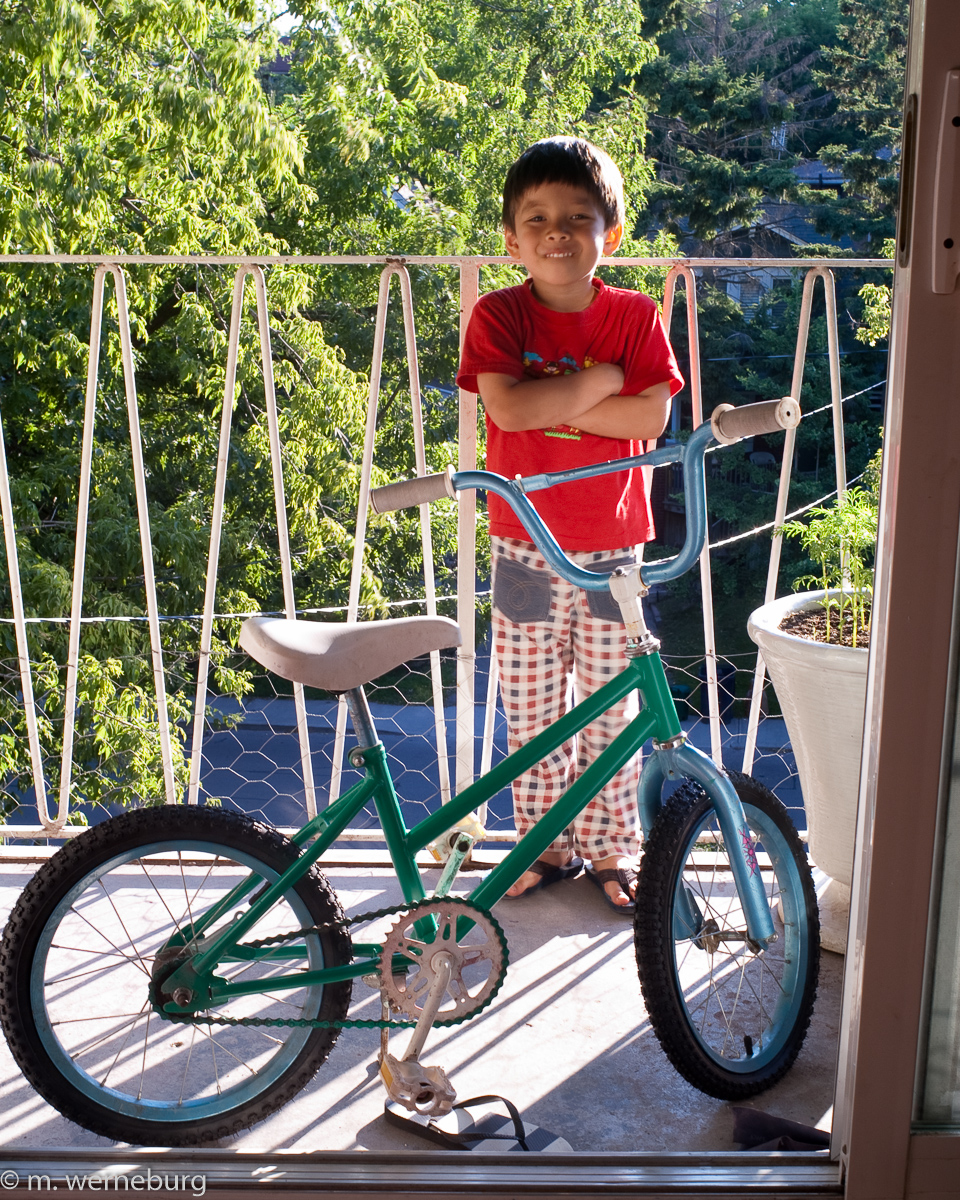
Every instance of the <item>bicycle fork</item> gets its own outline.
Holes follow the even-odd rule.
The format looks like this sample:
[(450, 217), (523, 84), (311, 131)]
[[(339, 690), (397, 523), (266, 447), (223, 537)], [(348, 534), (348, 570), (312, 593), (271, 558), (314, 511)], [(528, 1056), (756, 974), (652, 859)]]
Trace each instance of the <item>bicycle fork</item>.
[[(703, 785), (715, 808), (745, 917), (749, 939), (761, 946), (769, 945), (776, 937), (755, 851), (743, 808), (731, 782), (710, 758), (684, 740), (676, 739), (668, 744), (657, 745), (645, 764), (638, 790), (639, 813), (644, 836), (648, 837), (661, 807), (662, 787), (666, 780), (689, 778)], [(690, 921), (695, 922), (696, 914), (690, 913)]]

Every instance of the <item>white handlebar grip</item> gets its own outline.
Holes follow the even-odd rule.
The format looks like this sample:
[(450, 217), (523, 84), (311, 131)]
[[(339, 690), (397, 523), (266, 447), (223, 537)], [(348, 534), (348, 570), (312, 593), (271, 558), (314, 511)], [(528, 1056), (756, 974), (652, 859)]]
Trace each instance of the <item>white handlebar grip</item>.
[(761, 435), (795, 427), (800, 422), (800, 405), (791, 396), (777, 400), (765, 401), (738, 407), (728, 404), (721, 404), (714, 410), (710, 418), (714, 436), (719, 443), (729, 445), (747, 437)]
[(446, 471), (388, 485), (372, 490), (369, 499), (370, 508), (377, 513), (384, 513), (418, 505), (446, 497), (456, 498), (457, 494), (452, 482), (453, 468), (449, 466)]

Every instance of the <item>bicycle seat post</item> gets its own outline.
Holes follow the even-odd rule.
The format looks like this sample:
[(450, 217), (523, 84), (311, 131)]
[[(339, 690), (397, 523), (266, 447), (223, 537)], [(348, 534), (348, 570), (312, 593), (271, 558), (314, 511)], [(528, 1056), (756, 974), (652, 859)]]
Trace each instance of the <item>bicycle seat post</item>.
[(365, 749), (373, 746), (379, 742), (369, 706), (363, 687), (359, 686), (343, 693), (351, 718), (359, 749)]

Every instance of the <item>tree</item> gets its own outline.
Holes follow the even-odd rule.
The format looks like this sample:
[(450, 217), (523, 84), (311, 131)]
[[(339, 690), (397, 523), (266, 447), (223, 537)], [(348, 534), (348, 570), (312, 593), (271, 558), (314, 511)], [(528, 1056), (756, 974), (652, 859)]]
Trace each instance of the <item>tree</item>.
[(882, 240), (893, 236), (898, 185), (904, 78), (908, 22), (908, 0), (842, 0), (836, 41), (823, 53), (827, 64), (817, 72), (817, 82), (843, 101), (836, 104), (828, 143), (821, 148), (822, 161), (842, 171), (846, 182), (841, 194), (817, 207), (818, 228), (833, 237), (851, 236), (857, 244), (879, 253)]
[[(839, 0), (655, 0), (645, 5), (647, 34), (656, 37), (659, 56), (642, 66), (635, 85), (650, 107), (645, 149), (657, 172), (640, 227), (669, 229), (690, 255), (782, 257), (797, 253), (845, 253), (832, 246), (789, 247), (775, 231), (784, 218), (784, 202), (816, 232), (849, 238), (851, 228), (825, 224), (821, 214), (838, 212), (849, 201), (802, 184), (798, 165), (822, 156), (825, 145), (854, 144), (855, 122), (847, 116), (846, 82), (826, 78), (849, 40)], [(790, 388), (801, 280), (782, 279), (757, 305), (741, 308), (726, 292), (723, 268), (699, 273), (697, 301), (705, 410), (722, 402), (743, 403), (786, 394)], [(772, 519), (775, 470), (750, 462), (744, 450), (726, 452), (709, 483), (714, 541)], [(744, 541), (727, 547), (716, 555), (715, 597), (722, 608), (725, 594), (737, 603), (727, 635), (744, 626), (744, 607), (759, 601), (763, 571), (759, 544)], [(832, 433), (828, 417), (818, 416), (802, 422), (790, 505), (797, 507), (822, 495), (833, 473)], [(840, 276), (840, 335), (845, 392), (856, 392), (882, 377), (883, 360), (856, 343), (863, 301), (855, 294), (862, 281)], [(846, 405), (849, 474), (857, 474), (879, 441), (878, 417), (866, 398)], [(803, 400), (806, 410), (830, 403), (825, 326), (821, 317), (812, 324)], [(877, 91), (890, 95), (899, 83), (897, 62), (885, 61)], [(673, 341), (682, 360), (688, 351), (681, 310), (676, 310)], [(799, 569), (799, 554), (787, 552), (784, 573)], [(874, 200), (859, 196), (871, 220), (879, 219)], [(780, 438), (758, 446), (779, 453)], [(696, 580), (677, 585), (695, 591)]]
[(640, 70), (636, 87), (651, 109), (646, 153), (657, 165), (657, 181), (650, 191), (646, 218), (685, 239), (687, 251), (700, 255), (743, 252), (740, 243), (747, 228), (764, 225), (764, 205), (772, 200), (797, 200), (805, 194), (793, 167), (803, 158), (815, 156), (830, 109), (830, 97), (815, 83), (815, 68), (821, 54), (821, 42), (833, 41), (837, 0), (772, 0), (675, 0), (650, 6), (650, 26), (657, 31), (658, 56)]
[(0, 168), (6, 185), (0, 204), (0, 243), (5, 251), (64, 252), (162, 252), (185, 244), (214, 254), (263, 244), (258, 218), (270, 193), (300, 204), (308, 197), (295, 176), (304, 152), (298, 135), (265, 102), (258, 75), (260, 61), (277, 43), (268, 26), (248, 29), (256, 11), (249, 0), (178, 0), (173, 6), (144, 0), (109, 0), (101, 5), (78, 0), (5, 1), (0, 13), (4, 94)]
[[(0, 131), (0, 243), (6, 251), (167, 253), (267, 251), (285, 248), (263, 225), (266, 211), (306, 205), (312, 196), (302, 177), (303, 139), (289, 110), (271, 110), (259, 82), (260, 63), (276, 46), (268, 26), (252, 27), (253, 5), (184, 0), (172, 6), (136, 0), (6, 5), (1, 12), (3, 121)], [(231, 287), (228, 273), (134, 268), (128, 272), (161, 610), (173, 616), (199, 611), (209, 524), (210, 489)], [(60, 268), (53, 287), (38, 286), (38, 269), (17, 266), (4, 272), (0, 314), (0, 380), (4, 433), (14, 477), (17, 533), (28, 613), (58, 619), (68, 612), (91, 277), (88, 268)], [(141, 617), (144, 609), (116, 326), (107, 316), (84, 611), (127, 620), (83, 629), (77, 762), (97, 767), (77, 773), (76, 801), (161, 800), (154, 713)], [(323, 339), (321, 326), (302, 318), (300, 282), (277, 271), (271, 281), (279, 346), (278, 383), (287, 393), (285, 416), (294, 518), (301, 573), (307, 573), (330, 542), (350, 540), (341, 523), (324, 521), (324, 502), (342, 506), (355, 475), (316, 441), (322, 414), (334, 443), (361, 437), (365, 389)], [(230, 489), (220, 602), (227, 612), (271, 606), (278, 586), (262, 497), (268, 495), (261, 391), (255, 362), (247, 351), (241, 357), (237, 452), (248, 478)], [(50, 781), (56, 788), (66, 634), (61, 624), (30, 627)], [(15, 662), (7, 659), (1, 770), (16, 792), (30, 786)], [(174, 623), (164, 625), (173, 707), (182, 740), (188, 709), (178, 694), (195, 673), (196, 630)], [(249, 686), (224, 665), (229, 629), (214, 648), (222, 688)], [(5, 649), (12, 655), (12, 628), (4, 626)]]
[[(176, 253), (221, 252), (442, 253), (499, 249), (498, 193), (505, 164), (535, 136), (560, 130), (592, 135), (621, 159), (633, 204), (641, 204), (648, 173), (636, 146), (643, 105), (617, 74), (622, 61), (634, 72), (649, 55), (636, 6), (586, 0), (560, 13), (544, 0), (514, 12), (488, 0), (302, 5), (290, 46), (292, 84), (265, 91), (260, 80), (278, 50), (269, 22), (251, 0), (45, 0), (32, 8), (5, 0), (0, 12), (2, 112), (0, 139), (0, 245), (9, 250)], [(275, 368), (281, 403), (298, 602), (311, 609), (345, 604), (352, 548), (375, 289), (373, 272), (277, 270), (269, 274)], [(132, 267), (128, 273), (161, 611), (183, 617), (200, 611), (232, 271)], [(51, 290), (19, 266), (0, 275), (0, 405), (15, 480), (18, 542), (30, 615), (61, 618), (68, 609), (91, 271), (61, 268)], [(80, 725), (74, 801), (97, 803), (161, 800), (142, 623), (121, 622), (84, 627)], [(262, 390), (255, 352), (244, 338), (239, 365), (236, 427), (218, 597), (220, 612), (281, 607)], [(137, 618), (144, 609), (115, 322), (107, 315), (85, 612)], [(423, 356), (431, 469), (441, 469), (454, 455), (455, 407), (447, 399), (457, 356), (449, 273), (414, 273)], [(361, 601), (370, 613), (418, 591), (419, 557), (415, 515), (372, 521)], [(30, 627), (51, 781), (56, 786), (65, 645), (64, 626)], [(383, 413), (391, 425), (374, 482), (410, 470), (403, 361), (388, 355)], [(11, 797), (30, 786), (15, 663), (6, 663), (0, 767)], [(196, 629), (187, 622), (164, 623), (165, 651), (182, 739), (196, 665)], [(213, 651), (219, 687), (241, 693), (250, 681), (227, 668), (236, 623), (222, 622)], [(435, 542), (442, 569), (456, 539), (452, 511), (440, 510)], [(485, 282), (513, 280), (509, 272), (491, 273)]]

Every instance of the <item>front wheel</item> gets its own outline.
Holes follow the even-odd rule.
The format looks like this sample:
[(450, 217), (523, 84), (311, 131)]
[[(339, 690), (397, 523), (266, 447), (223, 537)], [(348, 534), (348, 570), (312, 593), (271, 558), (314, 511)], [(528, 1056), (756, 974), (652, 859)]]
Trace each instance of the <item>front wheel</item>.
[(806, 1034), (816, 994), (819, 964), (819, 922), (816, 897), (803, 847), (783, 804), (767, 789), (749, 776), (728, 772), (745, 811), (750, 838), (757, 856), (777, 936), (766, 948), (748, 942), (745, 919), (712, 802), (700, 785), (688, 781), (667, 801), (646, 844), (639, 878), (635, 923), (635, 944), (643, 996), (653, 1029), (670, 1061), (689, 1082), (706, 1094), (725, 1100), (740, 1100), (763, 1091), (780, 1079), (796, 1059)]
[[(214, 936), (298, 858), (298, 847), (275, 831), (242, 815), (201, 807), (164, 806), (126, 813), (90, 829), (59, 851), (32, 879), (11, 914), (0, 949), (0, 1018), (11, 1050), (26, 1079), (64, 1116), (106, 1137), (137, 1144), (179, 1146), (198, 1144), (231, 1135), (274, 1112), (306, 1084), (332, 1049), (338, 1030), (311, 1026), (311, 1020), (340, 1021), (348, 1010), (351, 982), (268, 990), (277, 975), (341, 965), (350, 960), (350, 945), (337, 899), (315, 867), (277, 899), (230, 959), (217, 965), (218, 977), (256, 984), (252, 993), (224, 1002), (194, 1023), (173, 1023), (159, 1013), (154, 992), (165, 974)], [(259, 955), (247, 949), (253, 941), (326, 925), (325, 929), (284, 940)], [(206, 1015), (240, 1021), (257, 1020), (263, 1024), (204, 1024)], [(280, 1023), (290, 1019), (305, 1021), (301, 1028)]]

